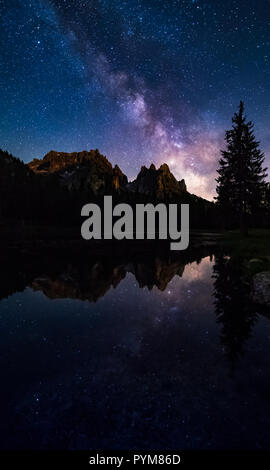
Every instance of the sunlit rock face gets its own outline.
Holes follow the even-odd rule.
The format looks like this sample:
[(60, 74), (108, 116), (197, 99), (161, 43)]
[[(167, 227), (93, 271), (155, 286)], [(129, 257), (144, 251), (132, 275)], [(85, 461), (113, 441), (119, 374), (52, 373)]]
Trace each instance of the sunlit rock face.
[(127, 185), (127, 178), (117, 165), (113, 168), (108, 159), (97, 150), (77, 152), (70, 153), (51, 151), (42, 159), (35, 159), (28, 165), (35, 173), (45, 175), (54, 175), (58, 178), (61, 185), (72, 191), (90, 191), (96, 195), (103, 194), (107, 191), (119, 191)]
[(113, 186), (115, 190), (117, 190), (125, 188), (128, 182), (127, 176), (122, 172), (118, 165), (115, 165), (114, 169), (113, 167)]
[(43, 159), (35, 159), (28, 164), (29, 168), (35, 173), (43, 176), (52, 175), (58, 179), (61, 185), (72, 191), (90, 191), (96, 195), (102, 195), (109, 191), (136, 193), (159, 200), (167, 200), (187, 193), (186, 185), (184, 180), (178, 181), (171, 172), (167, 164), (162, 164), (157, 170), (153, 163), (148, 169), (143, 165), (137, 177), (133, 182), (129, 183), (127, 177), (116, 164), (114, 168), (109, 160), (97, 150), (84, 151), (69, 153), (52, 151), (45, 155)]
[[(214, 204), (188, 192), (184, 178), (178, 181), (169, 169), (168, 165), (164, 163), (157, 169), (153, 163), (149, 168), (142, 166), (137, 178), (129, 183), (127, 177), (116, 164), (113, 168), (109, 160), (97, 150), (93, 150), (70, 153), (51, 151), (42, 159), (35, 159), (25, 166), (34, 178), (34, 187), (28, 191), (32, 196), (25, 206), (32, 208), (33, 201), (38, 201), (41, 191), (45, 209), (45, 214), (54, 214), (56, 201), (61, 199), (63, 208), (68, 213), (79, 214), (79, 205), (92, 200), (99, 200), (105, 195), (115, 196), (116, 200), (133, 205), (141, 203), (190, 204), (190, 227), (204, 227), (206, 222), (210, 226), (214, 225), (216, 218), (214, 214)], [(49, 212), (47, 201), (51, 201), (51, 207)], [(74, 205), (71, 212), (70, 204)]]
[(128, 185), (128, 189), (133, 192), (142, 194), (153, 197), (160, 200), (169, 199), (176, 196), (180, 196), (186, 192), (186, 186), (184, 180), (179, 183), (171, 172), (167, 164), (162, 164), (159, 169), (156, 169), (155, 165), (152, 163), (149, 169), (144, 166), (142, 166), (141, 170), (136, 179)]

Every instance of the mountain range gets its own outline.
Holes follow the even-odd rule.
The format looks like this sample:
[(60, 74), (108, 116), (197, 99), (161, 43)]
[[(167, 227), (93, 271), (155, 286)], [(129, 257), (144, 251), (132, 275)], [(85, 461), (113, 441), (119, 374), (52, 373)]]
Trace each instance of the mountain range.
[(215, 204), (188, 192), (184, 179), (178, 181), (164, 162), (158, 169), (152, 163), (149, 168), (143, 165), (135, 180), (130, 181), (117, 165), (113, 167), (109, 160), (97, 150), (93, 150), (69, 153), (50, 150), (41, 160), (36, 158), (26, 164), (5, 151), (0, 150), (0, 218), (14, 218), (34, 223), (43, 221), (49, 224), (77, 224), (82, 205), (88, 202), (99, 200), (105, 195), (112, 195), (116, 201), (122, 201), (130, 204), (143, 203), (173, 202), (179, 204), (185, 203), (190, 205), (190, 216), (191, 224), (195, 227), (209, 227), (216, 223)]
[(152, 163), (149, 168), (143, 165), (137, 177), (133, 182), (128, 182), (128, 178), (117, 165), (113, 167), (106, 157), (97, 150), (94, 150), (70, 153), (51, 151), (45, 155), (43, 159), (35, 159), (27, 165), (35, 174), (46, 176), (47, 175), (54, 175), (58, 180), (60, 185), (71, 191), (91, 191), (95, 196), (102, 195), (108, 192), (114, 191), (122, 193), (128, 192), (142, 195), (159, 200), (165, 200), (188, 195), (187, 189), (184, 179), (178, 181), (171, 172), (167, 164), (163, 164), (158, 168)]

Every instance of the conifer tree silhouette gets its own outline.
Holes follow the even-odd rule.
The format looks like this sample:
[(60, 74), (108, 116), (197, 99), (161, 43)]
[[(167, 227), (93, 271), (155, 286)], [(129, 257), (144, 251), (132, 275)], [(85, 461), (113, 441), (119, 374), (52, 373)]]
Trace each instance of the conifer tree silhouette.
[(263, 168), (264, 156), (259, 147), (259, 142), (255, 139), (253, 127), (254, 128), (252, 121), (247, 121), (244, 112), (244, 104), (240, 100), (239, 111), (232, 117), (232, 129), (226, 132), (225, 137), (226, 145), (226, 149), (221, 152), (222, 156), (219, 161), (219, 165), (217, 183), (217, 204), (220, 208), (227, 221), (237, 223), (240, 227), (243, 234), (247, 233), (248, 222), (249, 223), (256, 219), (258, 212), (262, 209), (266, 188), (266, 184), (265, 179), (267, 175), (267, 168)]

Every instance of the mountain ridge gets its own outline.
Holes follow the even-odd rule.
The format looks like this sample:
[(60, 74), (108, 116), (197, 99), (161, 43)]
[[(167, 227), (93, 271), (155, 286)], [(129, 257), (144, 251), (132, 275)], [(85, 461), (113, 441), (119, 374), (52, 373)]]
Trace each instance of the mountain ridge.
[(217, 223), (217, 216), (216, 207), (214, 203), (188, 192), (185, 180), (177, 181), (166, 163), (157, 168), (152, 163), (148, 169), (144, 165), (135, 179), (129, 182), (126, 175), (122, 172), (118, 165), (112, 166), (108, 159), (97, 150), (68, 153), (62, 152), (50, 151), (41, 159), (35, 159), (27, 164), (7, 152), (0, 149), (0, 220), (17, 220), (32, 224), (37, 223), (53, 226), (73, 226), (79, 224), (81, 219), (81, 209), (84, 204), (91, 202), (102, 203), (104, 195), (112, 195), (115, 203), (127, 203), (131, 205), (153, 203), (174, 203), (178, 205), (185, 204), (190, 204), (190, 226), (195, 228), (208, 227), (215, 227)]
[(170, 170), (165, 162), (158, 168), (152, 163), (148, 169), (144, 164), (134, 181), (128, 181), (127, 177), (117, 165), (113, 167), (109, 160), (97, 150), (94, 150), (68, 153), (64, 152), (50, 151), (41, 159), (35, 159), (28, 163), (28, 167), (35, 173), (43, 176), (54, 175), (59, 179), (59, 183), (70, 190), (91, 190), (95, 195), (99, 195), (109, 190), (127, 192), (152, 197), (159, 200), (163, 200), (184, 195), (187, 191), (185, 180), (178, 181)]

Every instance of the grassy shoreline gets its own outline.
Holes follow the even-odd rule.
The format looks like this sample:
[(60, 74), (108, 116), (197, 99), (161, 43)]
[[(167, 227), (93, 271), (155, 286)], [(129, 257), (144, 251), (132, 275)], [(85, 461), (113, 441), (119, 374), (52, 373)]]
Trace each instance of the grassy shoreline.
[(243, 237), (238, 230), (235, 230), (224, 232), (222, 237), (221, 242), (225, 249), (229, 249), (232, 255), (242, 256), (246, 257), (255, 258), (267, 258), (270, 262), (270, 229), (250, 229), (247, 237)]

